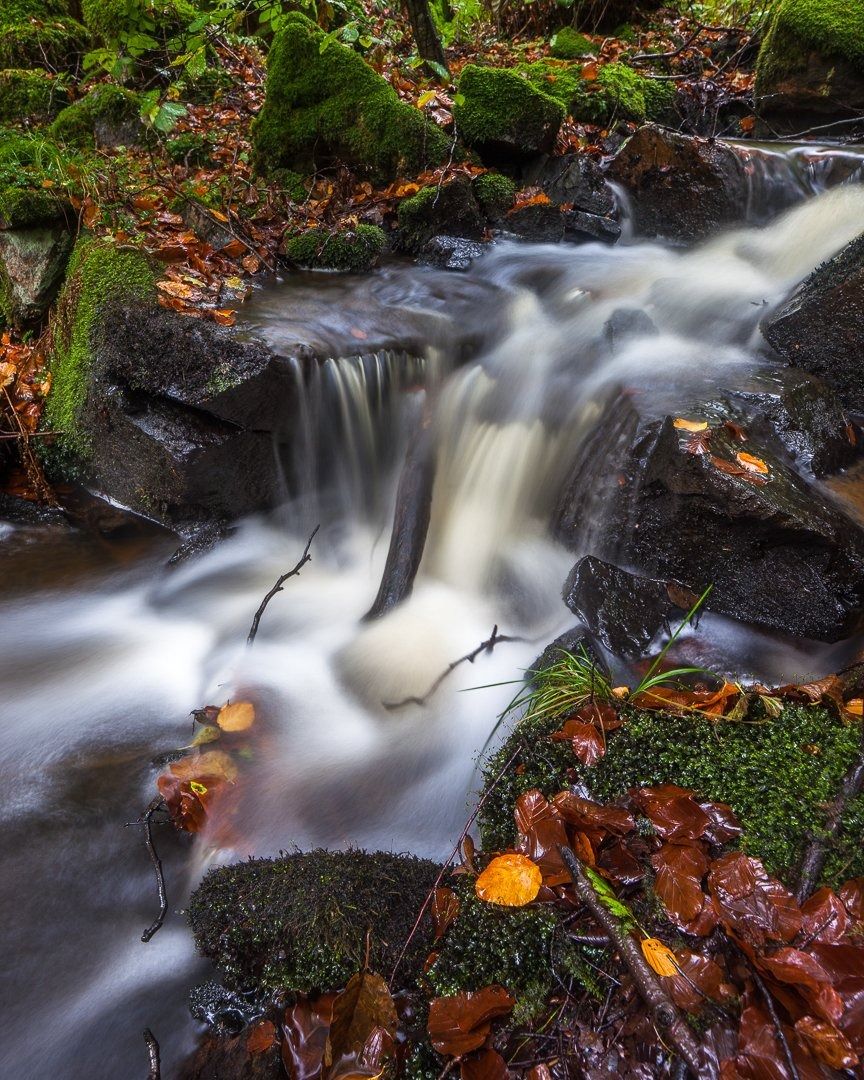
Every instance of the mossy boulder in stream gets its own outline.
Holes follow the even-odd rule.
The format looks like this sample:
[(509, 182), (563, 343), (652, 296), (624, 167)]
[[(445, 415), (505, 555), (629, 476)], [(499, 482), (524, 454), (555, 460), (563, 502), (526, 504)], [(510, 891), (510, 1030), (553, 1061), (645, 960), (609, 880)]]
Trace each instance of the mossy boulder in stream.
[(853, 0), (780, 0), (774, 6), (758, 58), (755, 91), (759, 113), (767, 122), (768, 133), (798, 131), (820, 122), (853, 118), (864, 110), (864, 7)]
[(596, 124), (607, 125), (618, 119), (639, 122), (668, 120), (674, 117), (675, 90), (673, 83), (651, 79), (620, 61), (601, 66), (598, 74), (596, 88), (582, 92), (573, 102), (570, 110), (576, 119)]
[[(257, 859), (212, 870), (194, 892), (188, 913), (198, 949), (224, 972), (228, 986), (268, 993), (277, 990), (309, 992), (339, 989), (364, 965), (367, 954), (371, 969), (390, 975), (440, 869), (435, 863), (409, 856), (357, 851), (329, 852), (321, 850), (274, 859)], [(402, 982), (409, 986), (420, 973), (430, 945), (427, 926), (415, 935), (400, 965)]]
[(386, 247), (387, 241), (386, 235), (377, 225), (359, 224), (355, 228), (332, 231), (325, 228), (310, 229), (290, 237), (283, 244), (283, 253), (289, 260), (306, 269), (323, 269), (359, 273), (367, 271), (373, 267)]
[(453, 113), (457, 129), (462, 139), (480, 152), (485, 159), (495, 160), (516, 157), (527, 157), (551, 151), (566, 111), (565, 107), (548, 93), (536, 88), (525, 74), (503, 69), (487, 68), (468, 63), (461, 73)]
[(400, 247), (411, 253), (418, 253), (432, 237), (439, 234), (468, 238), (477, 238), (482, 234), (485, 223), (471, 181), (466, 177), (457, 177), (450, 182), (441, 186), (434, 185), (425, 187), (412, 196), (401, 201), (398, 208), (399, 236)]
[[(691, 715), (626, 710), (626, 725), (609, 735), (607, 754), (589, 769), (578, 762), (569, 743), (554, 741), (549, 737), (562, 726), (560, 719), (523, 719), (483, 771), (489, 784), (515, 750), (520, 749), (513, 766), (491, 792), (481, 814), (482, 845), (489, 850), (505, 848), (516, 840), (513, 807), (519, 794), (536, 787), (548, 796), (573, 785), (584, 785), (590, 797), (602, 802), (615, 800), (634, 787), (671, 783), (693, 789), (700, 797), (731, 804), (743, 827), (742, 847), (783, 880), (792, 883), (811, 838), (825, 822), (827, 809), (860, 751), (860, 724), (845, 725), (825, 708), (787, 705), (777, 719), (755, 714), (741, 722)], [(860, 833), (861, 805), (850, 804), (824, 876), (824, 883), (834, 885), (864, 872), (864, 853)]]
[(420, 111), (402, 102), (392, 87), (353, 50), (335, 41), (325, 45), (325, 34), (304, 15), (294, 12), (287, 16), (269, 51), (265, 103), (252, 128), (256, 163), (262, 173), (282, 167), (306, 174), (321, 166), (338, 162), (365, 170), (379, 179), (391, 179), (401, 172), (413, 173), (446, 160), (451, 142), (437, 126), (425, 119)]

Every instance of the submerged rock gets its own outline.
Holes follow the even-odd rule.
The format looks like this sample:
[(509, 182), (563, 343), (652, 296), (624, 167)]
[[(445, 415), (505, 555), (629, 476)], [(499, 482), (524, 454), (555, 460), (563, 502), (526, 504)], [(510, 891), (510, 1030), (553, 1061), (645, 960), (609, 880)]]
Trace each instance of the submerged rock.
[(627, 141), (608, 166), (607, 176), (626, 188), (631, 201), (635, 229), (638, 235), (663, 238), (681, 243), (693, 243), (739, 221), (742, 207), (747, 205), (748, 182), (740, 160), (731, 148), (719, 141), (686, 136), (651, 125), (646, 125)]
[(488, 245), (456, 236), (439, 235), (434, 237), (425, 244), (421, 253), (421, 263), (448, 270), (463, 271), (469, 270), (475, 261), (483, 255)]
[(788, 301), (761, 325), (762, 334), (787, 363), (817, 375), (837, 391), (845, 406), (864, 412), (864, 234), (821, 266), (799, 286)]

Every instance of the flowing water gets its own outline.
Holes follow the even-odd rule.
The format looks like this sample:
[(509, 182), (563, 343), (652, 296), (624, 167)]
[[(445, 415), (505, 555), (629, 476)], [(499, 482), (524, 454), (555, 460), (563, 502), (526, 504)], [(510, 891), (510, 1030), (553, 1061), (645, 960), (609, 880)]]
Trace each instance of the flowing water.
[[(180, 909), (199, 875), (216, 860), (315, 845), (380, 847), (442, 857), (461, 830), (476, 782), (474, 761), (514, 687), (489, 685), (517, 678), (547, 642), (574, 623), (559, 595), (574, 558), (549, 537), (549, 515), (563, 484), (622, 389), (646, 411), (680, 408), (772, 374), (771, 360), (760, 352), (758, 321), (809, 271), (861, 231), (864, 190), (853, 181), (860, 154), (765, 149), (751, 156), (755, 195), (741, 217), (762, 220), (797, 199), (798, 205), (762, 229), (749, 225), (687, 252), (635, 240), (616, 248), (500, 244), (463, 277), (395, 263), (367, 278), (310, 278), (269, 285), (248, 308), (248, 327), (278, 348), (295, 341), (298, 323), (343, 356), (351, 339), (365, 341), (363, 357), (329, 361), (305, 386), (287, 483), (291, 498), (276, 516), (248, 520), (206, 555), (167, 570), (165, 537), (122, 551), (45, 529), (6, 529), (0, 646), (5, 1004), (0, 1073), (13, 1079), (143, 1077), (147, 1065), (141, 1030), (149, 1025), (163, 1044), (166, 1079), (193, 1044), (195, 1028), (185, 1011), (185, 993), (208, 972), (195, 958)], [(221, 821), (192, 844), (165, 829), (157, 833), (169, 886), (169, 920), (149, 944), (138, 939), (157, 908), (151, 870), (138, 832), (123, 827), (151, 800), (155, 758), (189, 741), (191, 708), (237, 696), (254, 698), (260, 717), (259, 751), (244, 770), (242, 815), (229, 830)], [(376, 593), (387, 551), (396, 477), (405, 442), (426, 417), (438, 451), (429, 539), (412, 597), (379, 621), (361, 622)], [(843, 649), (773, 639), (711, 617), (685, 643), (689, 659), (771, 681), (830, 670)], [(311, 563), (270, 603), (253, 650), (244, 645), (253, 612), (274, 579), (296, 562), (312, 525), (321, 521)], [(425, 706), (385, 707), (411, 695), (423, 696), (448, 664), (487, 638), (494, 624), (524, 641), (506, 644), (455, 671)], [(610, 348), (604, 326), (621, 309), (646, 313), (655, 327)], [(603, 530), (602, 508), (585, 509), (585, 546)]]

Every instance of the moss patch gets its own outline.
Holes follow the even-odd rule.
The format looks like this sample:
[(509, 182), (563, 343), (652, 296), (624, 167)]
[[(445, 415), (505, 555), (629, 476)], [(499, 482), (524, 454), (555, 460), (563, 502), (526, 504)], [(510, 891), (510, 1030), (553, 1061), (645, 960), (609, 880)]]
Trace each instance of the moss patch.
[(66, 194), (75, 184), (69, 158), (54, 144), (38, 135), (22, 134), (0, 130), (0, 222), (6, 227), (23, 228), (51, 223), (66, 216), (70, 209)]
[(383, 231), (375, 225), (360, 224), (355, 229), (342, 229), (336, 232), (330, 232), (325, 229), (311, 229), (290, 238), (284, 244), (284, 252), (288, 259), (305, 268), (355, 272), (359, 273), (367, 270), (375, 264), (386, 246), (386, 237)]
[(60, 141), (71, 146), (86, 147), (94, 144), (96, 126), (101, 123), (122, 126), (133, 124), (140, 118), (140, 100), (138, 95), (113, 84), (101, 84), (61, 112), (51, 126), (51, 135)]
[(647, 78), (624, 63), (616, 62), (603, 66), (599, 71), (596, 89), (583, 91), (573, 102), (572, 113), (577, 120), (606, 125), (618, 119), (640, 122), (665, 120), (674, 111), (675, 91), (673, 83)]
[(334, 42), (320, 52), (325, 34), (306, 17), (293, 12), (275, 37), (269, 54), (265, 104), (252, 127), (257, 167), (263, 172), (282, 167), (306, 174), (330, 160), (363, 168), (385, 180), (403, 172), (418, 173), (425, 165), (442, 163), (449, 153), (449, 139), (417, 109), (402, 103), (390, 85), (349, 48)]
[(857, 71), (864, 73), (864, 7), (852, 0), (782, 0), (774, 8), (760, 51), (756, 71), (756, 96), (770, 93), (779, 81), (792, 74), (807, 72), (809, 53), (818, 52), (828, 59), (834, 58), (846, 61)]
[[(64, 14), (64, 8), (59, 4), (12, 6), (11, 11), (4, 1), (0, 15), (0, 68), (46, 68), (56, 71), (74, 70), (89, 45), (90, 38), (86, 29), (74, 19), (56, 17)], [(23, 8), (34, 7), (42, 9), (36, 12), (25, 12)]]
[(525, 73), (468, 64), (461, 73), (453, 113), (458, 132), (465, 142), (490, 153), (511, 152), (530, 155), (551, 150), (566, 111), (564, 106), (549, 93), (536, 87)]
[(566, 60), (577, 59), (593, 52), (594, 46), (591, 40), (570, 26), (561, 29), (550, 39), (550, 52), (553, 57)]
[[(633, 786), (673, 783), (692, 789), (705, 798), (731, 803), (744, 827), (743, 849), (763, 859), (768, 870), (787, 880), (792, 877), (812, 834), (825, 820), (824, 804), (832, 799), (857, 753), (859, 734), (857, 726), (844, 726), (826, 709), (787, 706), (779, 719), (740, 723), (712, 721), (698, 716), (678, 717), (670, 714), (632, 711), (625, 726), (609, 737), (607, 755), (590, 769), (580, 766), (568, 744), (553, 742), (547, 737), (561, 726), (559, 720), (523, 721), (485, 767), (484, 775), (488, 783), (520, 742), (524, 748), (517, 762), (523, 771), (510, 770), (486, 803), (481, 820), (484, 849), (495, 850), (513, 843), (515, 836), (512, 809), (518, 794), (535, 787), (550, 796), (574, 781), (584, 783), (595, 800), (614, 800)], [(846, 861), (849, 877), (864, 873), (864, 853), (859, 836), (851, 826), (844, 832), (832, 859), (832, 867)]]
[(39, 123), (47, 121), (59, 111), (66, 97), (65, 93), (55, 77), (43, 71), (35, 70), (8, 69), (0, 71), (0, 122), (14, 122), (26, 119)]
[[(98, 40), (109, 45), (118, 41), (120, 34), (140, 31), (159, 34), (164, 39), (178, 33), (198, 15), (194, 6), (186, 0), (143, 0), (131, 5), (128, 0), (81, 0), (81, 10), (84, 24)], [(142, 16), (154, 25), (148, 28), (141, 24)]]
[(504, 216), (513, 205), (516, 193), (516, 185), (512, 180), (498, 173), (490, 172), (477, 177), (473, 182), (474, 195), (483, 212), (492, 220), (497, 220)]
[[(230, 986), (269, 992), (280, 989), (304, 992), (341, 988), (364, 964), (368, 930), (371, 968), (389, 975), (440, 868), (430, 861), (383, 853), (313, 851), (273, 860), (258, 859), (210, 871), (193, 895), (188, 913), (198, 949), (222, 969)], [(416, 934), (400, 968), (407, 985), (419, 974), (428, 951), (429, 932)]]
[(144, 254), (134, 249), (121, 249), (107, 241), (85, 238), (78, 241), (70, 258), (67, 279), (59, 298), (53, 336), (53, 350), (50, 366), (53, 377), (52, 389), (46, 403), (45, 427), (62, 432), (56, 443), (63, 457), (74, 456), (85, 459), (89, 449), (86, 427), (82, 421), (93, 366), (91, 340), (100, 309), (109, 302), (126, 299), (146, 299), (154, 294), (155, 277)]

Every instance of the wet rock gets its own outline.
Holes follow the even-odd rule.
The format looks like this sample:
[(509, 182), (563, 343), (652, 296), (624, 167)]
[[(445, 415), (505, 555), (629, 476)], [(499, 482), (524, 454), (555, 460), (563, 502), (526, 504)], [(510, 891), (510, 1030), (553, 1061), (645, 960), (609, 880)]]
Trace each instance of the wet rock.
[(637, 234), (648, 237), (660, 237), (683, 244), (695, 242), (739, 221), (742, 207), (747, 203), (748, 184), (741, 162), (732, 149), (720, 141), (686, 136), (647, 124), (631, 138), (614, 157), (607, 170), (608, 177), (626, 188), (631, 201), (634, 225)]
[(562, 213), (565, 239), (577, 242), (585, 242), (598, 241), (609, 244), (616, 244), (621, 236), (621, 227), (617, 220), (611, 218), (576, 210), (566, 210)]
[(480, 153), (484, 161), (510, 160), (530, 157), (551, 152), (565, 113), (564, 106), (536, 89), (515, 71), (467, 64), (459, 77), (457, 100), (453, 110), (454, 121), (463, 140)]
[(447, 270), (466, 271), (471, 268), (473, 262), (481, 256), (486, 249), (486, 244), (454, 236), (440, 235), (434, 237), (425, 244), (421, 253), (421, 261), (425, 264)]
[(864, 412), (864, 234), (850, 243), (836, 256), (822, 265), (800, 285), (787, 302), (761, 325), (762, 334), (787, 363), (817, 375), (837, 391), (845, 406)]
[(559, 243), (564, 235), (564, 220), (558, 207), (550, 203), (539, 203), (517, 208), (509, 212), (503, 221), (502, 226), (506, 233), (514, 235), (525, 241), (537, 243)]
[[(651, 643), (661, 629), (668, 628), (671, 615), (682, 610), (671, 598), (667, 582), (639, 577), (592, 556), (585, 556), (572, 570), (565, 584), (563, 594), (566, 604), (614, 656), (625, 658), (637, 657), (646, 653)], [(680, 599), (683, 591), (672, 588), (672, 594)]]
[(249, 1032), (245, 1031), (232, 1037), (223, 1036), (216, 1033), (208, 1033), (202, 1038), (196, 1051), (180, 1068), (178, 1080), (279, 1080), (285, 1076), (281, 1063), (280, 1042), (276, 1039), (272, 1047), (262, 1051), (250, 1052), (247, 1045)]
[(19, 325), (39, 322), (46, 314), (60, 287), (74, 238), (64, 219), (35, 227), (0, 229), (0, 310), (12, 324)]
[(203, 241), (211, 246), (215, 251), (219, 251), (232, 242), (235, 238), (227, 224), (219, 221), (208, 208), (190, 199), (184, 202), (181, 213), (185, 224)]
[(0, 527), (6, 525), (17, 527), (52, 526), (63, 529), (70, 527), (61, 509), (45, 505), (28, 500), (0, 491)]
[(401, 201), (398, 208), (399, 234), (399, 245), (403, 250), (413, 253), (421, 251), (429, 240), (438, 234), (475, 239), (482, 235), (485, 222), (473, 190), (469, 177), (460, 176), (442, 186), (433, 185), (423, 188), (414, 195)]
[(612, 355), (619, 353), (624, 345), (632, 339), (641, 337), (656, 336), (659, 332), (651, 317), (641, 308), (628, 308), (615, 309), (604, 325), (603, 330), (603, 340)]
[(575, 209), (603, 217), (611, 217), (616, 211), (615, 195), (599, 165), (587, 155), (574, 153), (556, 157), (539, 157), (524, 167), (522, 173), (524, 183), (529, 186), (539, 186), (555, 205), (570, 204)]
[(261, 1014), (261, 1003), (255, 1000), (253, 995), (245, 994), (230, 990), (214, 982), (206, 982), (193, 988), (189, 996), (189, 1007), (193, 1018), (223, 1033), (236, 1034)]
[(583, 626), (578, 625), (564, 632), (547, 645), (542, 652), (529, 667), (529, 672), (539, 672), (548, 668), (561, 658), (561, 652), (568, 652), (574, 655), (579, 655), (584, 651), (603, 673), (607, 672), (606, 664), (602, 657), (602, 651), (596, 642)]

